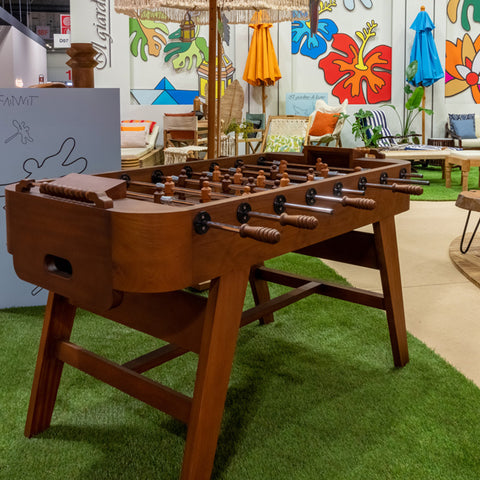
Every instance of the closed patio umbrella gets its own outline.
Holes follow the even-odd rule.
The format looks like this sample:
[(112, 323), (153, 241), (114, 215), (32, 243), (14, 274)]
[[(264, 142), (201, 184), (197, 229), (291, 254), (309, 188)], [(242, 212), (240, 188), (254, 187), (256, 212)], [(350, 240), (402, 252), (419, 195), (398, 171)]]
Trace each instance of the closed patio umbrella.
[(268, 22), (268, 14), (264, 11), (259, 11), (254, 14), (249, 25), (254, 31), (252, 37), (243, 77), (245, 81), (253, 86), (262, 86), (262, 103), (263, 113), (265, 113), (265, 86), (270, 86), (275, 84), (281, 77), (276, 55), (270, 33), (270, 29), (273, 23)]
[[(422, 6), (410, 28), (416, 31), (410, 57), (410, 62), (417, 60), (418, 64), (417, 72), (411, 83), (415, 86), (420, 86), (427, 87), (444, 77), (443, 69), (439, 58), (432, 31), (435, 27), (433, 22), (423, 6)], [(425, 143), (425, 112), (422, 110), (422, 143)], [(422, 101), (422, 107), (425, 108), (425, 92)]]

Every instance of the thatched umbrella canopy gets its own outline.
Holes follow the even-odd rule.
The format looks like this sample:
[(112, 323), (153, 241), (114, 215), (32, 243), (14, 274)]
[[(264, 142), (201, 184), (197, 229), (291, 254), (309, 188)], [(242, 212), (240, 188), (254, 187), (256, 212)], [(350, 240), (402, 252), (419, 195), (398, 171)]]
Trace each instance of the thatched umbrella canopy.
[[(156, 13), (163, 21), (182, 22), (187, 11), (200, 13), (195, 18), (196, 23), (209, 25), (209, 51), (208, 74), (210, 80), (216, 78), (216, 62), (211, 60), (216, 58), (217, 40), (217, 17), (220, 12), (225, 15), (228, 21), (233, 24), (239, 23), (248, 24), (253, 14), (259, 10), (267, 10), (270, 22), (288, 21), (292, 19), (292, 11), (309, 12), (310, 0), (196, 0), (192, 3), (192, 0), (115, 0), (114, 3), (116, 12), (140, 19), (152, 18)], [(209, 101), (207, 113), (208, 119), (208, 132), (216, 132), (215, 102)], [(213, 158), (215, 149), (215, 135), (208, 135), (208, 157)], [(215, 81), (208, 81), (208, 99), (216, 98), (215, 91)]]

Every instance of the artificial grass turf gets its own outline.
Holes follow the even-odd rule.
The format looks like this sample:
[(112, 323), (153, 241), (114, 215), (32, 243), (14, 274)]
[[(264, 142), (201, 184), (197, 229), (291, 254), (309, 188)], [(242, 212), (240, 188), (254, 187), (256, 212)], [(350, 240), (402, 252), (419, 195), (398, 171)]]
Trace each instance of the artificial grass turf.
[[(430, 180), (430, 185), (424, 187), (424, 193), (419, 196), (411, 196), (411, 200), (426, 201), (447, 201), (456, 200), (460, 192), (463, 190), (461, 184), (461, 170), (458, 168), (453, 168), (451, 176), (452, 179), (450, 188), (446, 188), (445, 183), (445, 179), (442, 179), (441, 166), (429, 166), (426, 168), (420, 168), (416, 167), (417, 172), (423, 175), (423, 180)], [(469, 172), (468, 181), (469, 190), (472, 189), (479, 189), (479, 169), (476, 167), (472, 167)]]
[[(480, 477), (480, 390), (419, 341), (409, 335), (410, 363), (400, 370), (393, 367), (384, 311), (317, 296), (311, 296), (277, 313), (275, 323), (265, 326), (249, 325), (240, 332), (212, 478), (231, 480), (259, 479), (300, 480), (404, 480), (472, 480)], [(0, 391), (0, 479), (176, 479), (179, 475), (186, 431), (183, 424), (67, 366), (62, 378), (51, 428), (32, 440), (22, 436), (41, 325), (42, 308), (19, 308), (0, 311), (2, 387)], [(72, 340), (121, 363), (157, 347), (158, 341), (82, 311), (76, 319)], [(150, 372), (150, 376), (188, 394), (192, 393), (196, 356), (188, 354)], [(346, 283), (317, 259), (290, 254), (268, 262), (269, 266)], [(272, 287), (277, 295), (284, 287)]]

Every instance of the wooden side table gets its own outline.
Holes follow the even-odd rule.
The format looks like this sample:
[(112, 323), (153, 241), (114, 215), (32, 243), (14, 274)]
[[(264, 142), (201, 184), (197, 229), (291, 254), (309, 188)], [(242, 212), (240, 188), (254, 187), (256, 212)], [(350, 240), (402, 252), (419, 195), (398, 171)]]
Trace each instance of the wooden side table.
[(467, 230), (470, 218), (471, 212), (474, 211), (480, 212), (480, 191), (474, 190), (468, 191), (462, 191), (459, 195), (456, 202), (456, 206), (463, 209), (468, 210), (468, 214), (466, 220), (462, 236), (460, 243), (460, 250), (462, 254), (467, 253), (471, 245), (480, 224), (480, 219), (478, 220), (473, 232), (468, 243), (466, 247), (464, 247), (464, 243)]
[[(462, 191), (468, 191), (468, 176), (471, 167), (480, 167), (480, 150), (469, 150), (467, 151), (452, 151), (445, 161), (445, 173), (446, 187), (451, 188), (451, 172), (453, 164), (461, 167), (462, 177)], [(480, 183), (480, 177), (479, 179), (479, 185)]]

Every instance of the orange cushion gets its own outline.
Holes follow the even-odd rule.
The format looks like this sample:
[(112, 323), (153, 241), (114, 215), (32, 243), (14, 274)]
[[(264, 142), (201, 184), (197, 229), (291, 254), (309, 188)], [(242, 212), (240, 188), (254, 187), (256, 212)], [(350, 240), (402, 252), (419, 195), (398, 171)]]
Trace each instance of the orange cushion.
[(333, 133), (335, 127), (338, 120), (338, 114), (332, 114), (320, 112), (316, 112), (315, 117), (309, 132), (309, 135), (314, 136), (321, 136)]
[(156, 124), (156, 122), (155, 121), (143, 120), (122, 120), (121, 124), (136, 123), (134, 124), (141, 123), (145, 123), (146, 127), (147, 129), (148, 127), (148, 133), (150, 133), (151, 134)]

